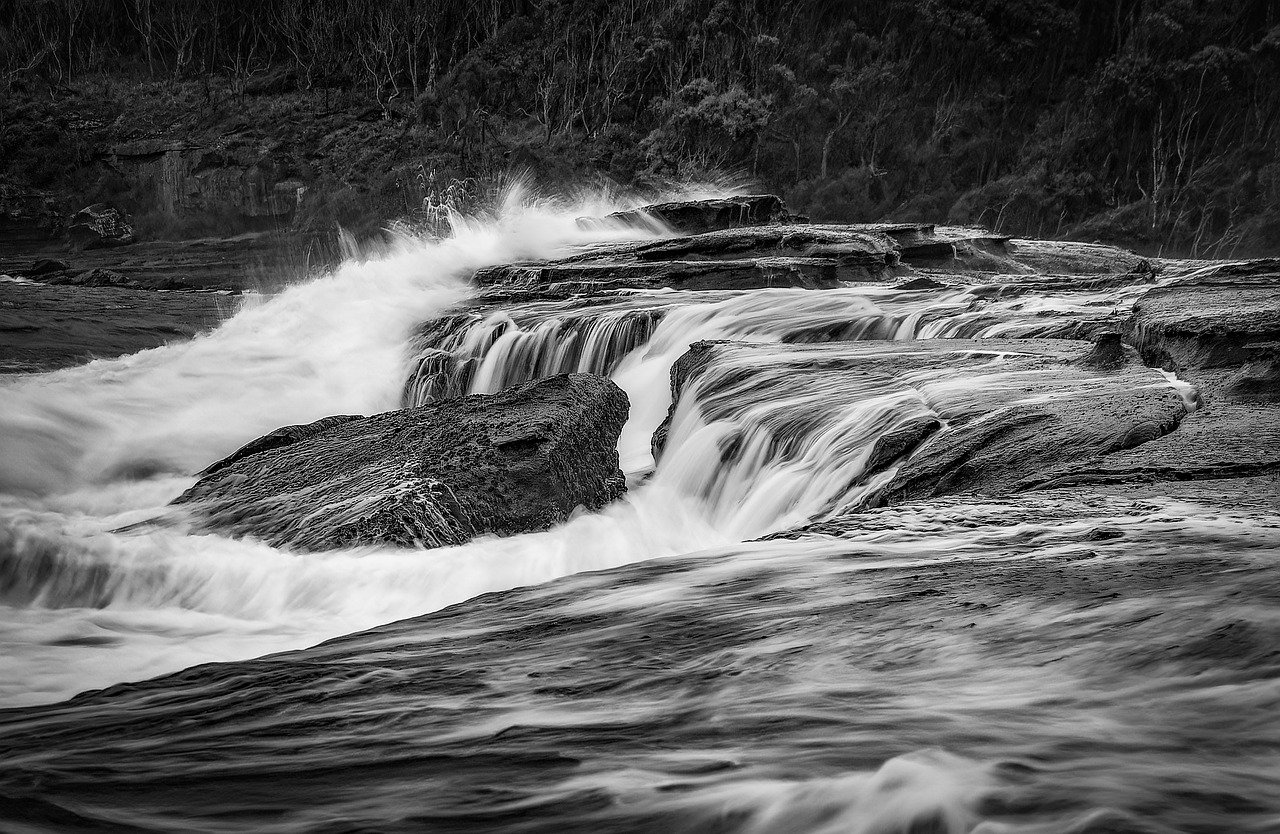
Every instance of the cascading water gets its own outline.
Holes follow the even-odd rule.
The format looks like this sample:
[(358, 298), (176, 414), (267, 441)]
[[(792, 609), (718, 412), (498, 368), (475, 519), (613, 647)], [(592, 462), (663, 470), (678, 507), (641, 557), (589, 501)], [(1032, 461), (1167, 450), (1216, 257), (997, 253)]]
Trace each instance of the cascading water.
[[(407, 830), (859, 832), (866, 834), (1276, 830), (1275, 776), (1274, 571), (1280, 521), (1270, 509), (1204, 504), (1207, 487), (1181, 484), (1156, 497), (1106, 490), (957, 498), (865, 508), (889, 481), (960, 436), (1021, 440), (1015, 455), (1035, 455), (1034, 434), (1065, 426), (1103, 451), (1122, 450), (1167, 430), (1192, 407), (1184, 384), (1149, 371), (1095, 368), (1087, 346), (999, 339), (1090, 333), (1117, 323), (1149, 280), (1003, 276), (918, 289), (867, 284), (820, 290), (602, 292), (593, 297), (500, 303), (501, 291), (477, 296), (464, 278), (476, 267), (664, 232), (659, 227), (581, 230), (573, 218), (609, 208), (520, 206), (514, 199), (494, 220), (464, 222), (446, 242), (402, 240), (386, 253), (246, 305), (210, 334), (131, 356), (4, 382), (0, 406), (0, 707), (55, 702), (81, 690), (220, 660), (237, 660), (0, 717), (0, 824), (23, 830)], [(207, 464), (276, 426), (484, 392), (571, 370), (608, 374), (629, 393), (632, 413), (618, 445), (632, 488), (623, 501), (544, 532), (426, 551), (368, 547), (304, 555), (216, 535), (193, 535), (146, 523)], [(1125, 394), (1116, 422), (1046, 418)], [(793, 529), (858, 508), (857, 522)], [(242, 660), (346, 635), (298, 653)], [(783, 529), (796, 540), (744, 541)], [(672, 369), (685, 373), (673, 408)]]
[(332, 273), (268, 298), (254, 297), (216, 330), (192, 340), (112, 360), (6, 381), (0, 396), (0, 658), (0, 704), (52, 701), (82, 690), (181, 668), (199, 662), (244, 657), (296, 646), (436, 608), (488, 591), (724, 541), (698, 518), (653, 496), (640, 495), (600, 516), (585, 516), (554, 532), (483, 542), (423, 556), (416, 552), (368, 549), (301, 556), (248, 541), (159, 530), (138, 534), (112, 532), (151, 518), (193, 481), (190, 474), (272, 428), (341, 413), (373, 413), (398, 407), (413, 330), (469, 296), (466, 275), (479, 266), (522, 258), (551, 256), (563, 247), (617, 238), (619, 230), (582, 231), (573, 219), (604, 207), (522, 205), (516, 193), (492, 222), (458, 220), (454, 236), (440, 243), (402, 239), (378, 258), (348, 261)]

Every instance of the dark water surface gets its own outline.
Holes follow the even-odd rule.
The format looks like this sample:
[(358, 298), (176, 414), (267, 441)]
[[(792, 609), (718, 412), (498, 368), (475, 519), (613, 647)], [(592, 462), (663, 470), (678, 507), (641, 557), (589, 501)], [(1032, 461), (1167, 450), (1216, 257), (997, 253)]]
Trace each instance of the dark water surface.
[(186, 339), (212, 328), (234, 311), (238, 300), (229, 294), (177, 291), (172, 292), (109, 288), (54, 286), (14, 280), (0, 280), (0, 373), (47, 371), (78, 364), (97, 358), (112, 358)]

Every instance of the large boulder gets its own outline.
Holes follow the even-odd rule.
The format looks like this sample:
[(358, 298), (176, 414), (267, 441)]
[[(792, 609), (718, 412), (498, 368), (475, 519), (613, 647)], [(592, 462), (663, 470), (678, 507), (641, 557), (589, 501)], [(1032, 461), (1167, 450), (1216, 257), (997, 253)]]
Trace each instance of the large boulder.
[(118, 246), (134, 243), (136, 238), (133, 228), (124, 214), (118, 210), (104, 203), (96, 203), (82, 209), (72, 216), (68, 224), (67, 233), (68, 239), (72, 245), (82, 249), (91, 249)]
[(483, 533), (514, 534), (544, 529), (567, 520), (576, 507), (599, 510), (626, 490), (615, 446), (630, 407), (625, 393), (610, 381), (586, 374), (567, 374), (512, 388), (495, 395), (471, 395), (424, 406), (365, 417), (332, 417), (311, 425), (277, 430), (208, 468), (202, 478), (174, 502), (189, 509), (198, 529), (258, 538), (273, 545), (312, 550), (371, 544), (425, 547), (457, 545)]

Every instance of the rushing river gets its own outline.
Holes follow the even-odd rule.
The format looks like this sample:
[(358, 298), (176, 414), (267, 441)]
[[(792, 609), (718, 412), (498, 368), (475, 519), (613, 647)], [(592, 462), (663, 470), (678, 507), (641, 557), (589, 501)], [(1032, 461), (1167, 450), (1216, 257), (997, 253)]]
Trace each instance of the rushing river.
[[(479, 266), (555, 255), (656, 231), (582, 231), (573, 218), (602, 207), (521, 206), (514, 200), (495, 219), (461, 222), (447, 241), (410, 240), (270, 297), (253, 297), (207, 334), (132, 355), (0, 382), (0, 706), (43, 707), (0, 714), (0, 830), (399, 831), (418, 830), (860, 832), (1149, 832), (1280, 831), (1280, 572), (1280, 517), (1274, 501), (1233, 507), (1185, 485), (933, 502), (868, 511), (841, 534), (746, 542), (859, 508), (880, 482), (866, 470), (877, 440), (923, 419), (948, 427), (947, 397), (1008, 388), (1019, 371), (1005, 350), (902, 380), (853, 379), (815, 391), (778, 377), (746, 384), (743, 367), (704, 376), (676, 409), (656, 468), (650, 439), (671, 408), (670, 368), (694, 341), (725, 339), (779, 344), (1070, 335), (1080, 324), (1121, 317), (1149, 283), (1062, 287), (1025, 278), (927, 291), (870, 284), (831, 290), (637, 291), (584, 301), (537, 301), (457, 312), (476, 292), (465, 280)], [(302, 555), (247, 541), (146, 526), (201, 468), (268, 430), (333, 414), (372, 413), (572, 370), (612, 375), (633, 403), (619, 447), (632, 489), (621, 503), (545, 532), (426, 552), (371, 548)], [(77, 693), (182, 670), (182, 674), (65, 701)], [(1156, 381), (1170, 397), (1192, 399), (1178, 380)]]

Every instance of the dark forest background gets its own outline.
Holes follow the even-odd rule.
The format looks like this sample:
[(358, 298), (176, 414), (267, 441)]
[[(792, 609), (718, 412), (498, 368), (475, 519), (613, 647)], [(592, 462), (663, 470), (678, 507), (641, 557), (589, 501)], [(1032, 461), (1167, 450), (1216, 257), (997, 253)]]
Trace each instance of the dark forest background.
[(1280, 251), (1280, 4), (1266, 0), (811, 0), (133, 0), (0, 0), (0, 183), (12, 193), (37, 191), (69, 206), (107, 199), (133, 212), (141, 233), (159, 236), (230, 233), (267, 221), (298, 226), (339, 223), (361, 228), (476, 200), (505, 172), (528, 169), (548, 189), (602, 178), (636, 187), (730, 174), (784, 195), (793, 209), (822, 221), (924, 220), (983, 225), (1011, 234), (1113, 241), (1151, 251), (1222, 255)]

